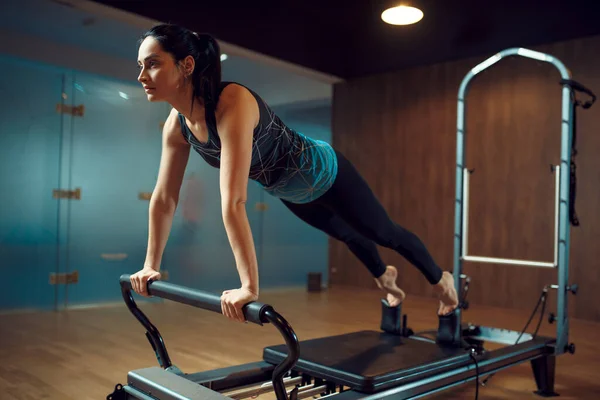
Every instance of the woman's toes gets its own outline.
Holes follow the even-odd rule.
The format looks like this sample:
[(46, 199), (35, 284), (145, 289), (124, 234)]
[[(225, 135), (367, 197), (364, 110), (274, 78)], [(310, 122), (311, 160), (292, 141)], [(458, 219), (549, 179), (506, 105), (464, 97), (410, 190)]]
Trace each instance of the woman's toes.
[(391, 308), (392, 307), (396, 307), (401, 304), (404, 299), (404, 296), (400, 297), (398, 297), (390, 293), (388, 293), (387, 296), (387, 300)]

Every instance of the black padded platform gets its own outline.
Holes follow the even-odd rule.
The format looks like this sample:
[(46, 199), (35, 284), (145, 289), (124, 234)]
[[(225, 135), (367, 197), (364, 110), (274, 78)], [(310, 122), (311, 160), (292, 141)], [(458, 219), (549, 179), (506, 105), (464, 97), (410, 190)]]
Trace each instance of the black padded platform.
[[(309, 373), (313, 376), (332, 380), (356, 390), (367, 393), (372, 393), (402, 384), (404, 384), (471, 363), (468, 351), (461, 349), (444, 349), (434, 343), (417, 339), (403, 337), (375, 331), (360, 331), (353, 333), (304, 341), (300, 341), (300, 357), (295, 367), (296, 370)], [(283, 345), (266, 347), (263, 351), (263, 358), (266, 362), (278, 364), (287, 356), (287, 347)]]

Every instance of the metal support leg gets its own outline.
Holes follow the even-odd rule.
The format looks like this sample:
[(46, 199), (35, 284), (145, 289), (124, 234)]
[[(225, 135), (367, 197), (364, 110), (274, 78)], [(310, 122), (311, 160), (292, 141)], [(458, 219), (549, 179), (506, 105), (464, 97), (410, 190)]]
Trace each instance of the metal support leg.
[(117, 384), (113, 393), (109, 394), (106, 398), (108, 400), (127, 400), (129, 396), (128, 395), (121, 384)]
[(554, 391), (555, 373), (555, 365), (556, 357), (553, 355), (548, 355), (532, 360), (531, 364), (538, 390), (533, 393), (543, 397), (553, 397), (560, 395)]

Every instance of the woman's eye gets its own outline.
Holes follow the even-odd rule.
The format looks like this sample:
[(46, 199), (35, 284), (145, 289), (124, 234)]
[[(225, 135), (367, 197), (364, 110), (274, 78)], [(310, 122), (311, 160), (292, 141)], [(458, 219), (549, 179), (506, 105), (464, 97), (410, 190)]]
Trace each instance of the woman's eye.
[[(149, 67), (153, 67), (158, 65), (159, 64), (153, 61), (151, 61), (147, 63), (148, 68)], [(142, 69), (144, 67), (140, 64), (137, 65), (138, 69)]]

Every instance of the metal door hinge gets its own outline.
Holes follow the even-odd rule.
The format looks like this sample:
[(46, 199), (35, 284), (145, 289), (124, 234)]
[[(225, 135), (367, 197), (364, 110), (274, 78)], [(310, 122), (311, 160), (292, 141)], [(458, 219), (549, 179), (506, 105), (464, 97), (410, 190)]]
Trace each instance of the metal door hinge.
[(150, 200), (152, 196), (152, 192), (139, 192), (138, 197), (138, 199), (143, 200)]
[(78, 116), (82, 117), (84, 114), (85, 110), (85, 106), (83, 105), (76, 106), (72, 106), (60, 103), (56, 103), (56, 111), (59, 113), (64, 114), (68, 114), (74, 116)]
[(50, 273), (49, 280), (49, 285), (66, 284), (71, 284), (78, 283), (79, 279), (78, 271), (74, 271), (70, 273)]
[(264, 211), (268, 210), (268, 204), (264, 202), (257, 202), (255, 205), (255, 210), (258, 211)]
[(127, 258), (128, 258), (128, 254), (124, 253), (102, 253), (101, 256), (104, 260), (113, 261), (121, 261)]
[(80, 200), (81, 198), (81, 188), (77, 188), (74, 190), (54, 189), (53, 192), (53, 198), (60, 199), (73, 199)]

